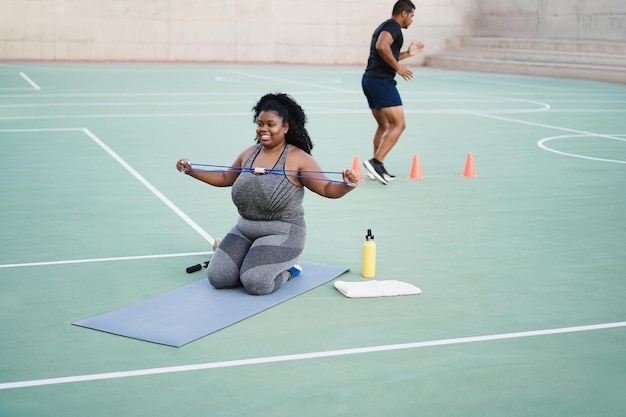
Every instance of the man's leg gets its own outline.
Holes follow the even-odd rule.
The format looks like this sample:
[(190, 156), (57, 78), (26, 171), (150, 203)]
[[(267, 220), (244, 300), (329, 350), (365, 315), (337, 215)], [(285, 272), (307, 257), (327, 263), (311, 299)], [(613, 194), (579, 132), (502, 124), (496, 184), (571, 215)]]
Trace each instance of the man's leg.
[[(387, 155), (395, 145), (406, 126), (405, 115), (404, 117), (403, 106), (396, 106), (379, 109), (372, 109), (372, 112), (378, 124), (378, 128), (374, 140), (375, 152), (373, 157), (382, 163)], [(386, 127), (380, 136), (379, 143), (377, 144), (377, 138), (382, 127)]]
[(402, 105), (378, 109), (371, 109), (372, 113), (378, 124), (374, 139), (374, 158), (364, 162), (364, 165), (368, 172), (368, 176), (375, 179), (385, 185), (390, 181), (394, 180), (395, 176), (387, 172), (383, 162), (384, 159), (396, 143), (404, 130), (406, 125)]
[(375, 119), (377, 123), (377, 128), (374, 136), (373, 143), (373, 152), (372, 154), (374, 157), (381, 144), (383, 139), (383, 136), (389, 127), (389, 122), (380, 109), (376, 109), (372, 108), (371, 110), (372, 114)]

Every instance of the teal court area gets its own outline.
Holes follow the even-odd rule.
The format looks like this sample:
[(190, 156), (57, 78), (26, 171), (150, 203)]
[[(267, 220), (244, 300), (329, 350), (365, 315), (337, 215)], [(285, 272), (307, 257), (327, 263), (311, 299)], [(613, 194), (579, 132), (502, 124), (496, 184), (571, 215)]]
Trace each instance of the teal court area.
[[(251, 108), (261, 94), (280, 91), (291, 94), (307, 111), (314, 155), (325, 170), (336, 171), (371, 157), (374, 124), (359, 86), (362, 68), (311, 66), (58, 64), (6, 63), (0, 65), (0, 142), (2, 237), (0, 256), (0, 416), (419, 416), (623, 416), (626, 412), (623, 388), (626, 384), (626, 221), (626, 86), (593, 82), (417, 69), (413, 82), (398, 80), (408, 126), (384, 165), (399, 178), (386, 187), (368, 179), (343, 199), (327, 200), (308, 192), (305, 199), (308, 239), (303, 261), (349, 268), (342, 281), (361, 281), (361, 249), (367, 229), (372, 229), (377, 243), (377, 280), (401, 280), (421, 288), (420, 296), (348, 299), (328, 283), (178, 349), (74, 326), (75, 321), (103, 314), (200, 280), (203, 273), (186, 274), (186, 267), (209, 259), (213, 239), (224, 235), (238, 218), (228, 189), (214, 188), (177, 173), (174, 162), (184, 156), (197, 163), (229, 165), (255, 137)], [(408, 179), (414, 155), (418, 155), (424, 179)], [(473, 156), (477, 178), (461, 176), (469, 152)]]

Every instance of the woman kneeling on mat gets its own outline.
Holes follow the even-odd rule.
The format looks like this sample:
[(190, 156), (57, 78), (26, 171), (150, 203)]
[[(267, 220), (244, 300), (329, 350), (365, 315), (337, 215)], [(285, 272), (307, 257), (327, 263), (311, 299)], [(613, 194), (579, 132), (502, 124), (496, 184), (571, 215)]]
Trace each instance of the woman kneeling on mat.
[(297, 264), (304, 250), (306, 231), (303, 205), (304, 187), (322, 196), (332, 198), (342, 197), (358, 185), (359, 175), (352, 169), (341, 170), (343, 181), (332, 180), (326, 176), (310, 153), (313, 145), (305, 126), (306, 118), (303, 110), (290, 96), (281, 93), (264, 95), (253, 108), (256, 127), (256, 144), (243, 150), (230, 167), (220, 171), (195, 170), (187, 159), (177, 161), (176, 168), (190, 176), (213, 186), (232, 186), (231, 195), (240, 215), (237, 223), (224, 237), (208, 265), (207, 275), (211, 284), (218, 289), (242, 286), (249, 294), (262, 295), (274, 292), (302, 270)]

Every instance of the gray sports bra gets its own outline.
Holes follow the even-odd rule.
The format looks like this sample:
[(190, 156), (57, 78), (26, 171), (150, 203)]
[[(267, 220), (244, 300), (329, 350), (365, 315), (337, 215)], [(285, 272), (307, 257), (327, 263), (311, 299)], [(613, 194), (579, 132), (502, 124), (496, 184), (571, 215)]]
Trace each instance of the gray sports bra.
[[(302, 205), (304, 194), (304, 187), (297, 186), (288, 179), (284, 171), (286, 156), (291, 145), (287, 144), (274, 167), (265, 167), (281, 173), (257, 174), (250, 172), (242, 172), (233, 184), (231, 192), (232, 199), (242, 217), (251, 220), (274, 220), (291, 221), (304, 218), (304, 210)], [(260, 143), (244, 164), (244, 168), (251, 168), (262, 147)]]

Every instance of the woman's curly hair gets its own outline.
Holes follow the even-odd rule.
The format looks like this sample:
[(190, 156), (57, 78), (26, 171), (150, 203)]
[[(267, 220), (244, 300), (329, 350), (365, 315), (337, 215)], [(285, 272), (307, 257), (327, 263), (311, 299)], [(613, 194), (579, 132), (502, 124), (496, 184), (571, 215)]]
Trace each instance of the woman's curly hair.
[(313, 147), (313, 144), (306, 128), (307, 119), (303, 109), (295, 100), (285, 93), (269, 94), (263, 95), (252, 109), (254, 113), (253, 121), (256, 123), (260, 113), (264, 111), (274, 111), (283, 118), (283, 123), (289, 123), (289, 129), (286, 135), (286, 142), (295, 146), (310, 154)]

